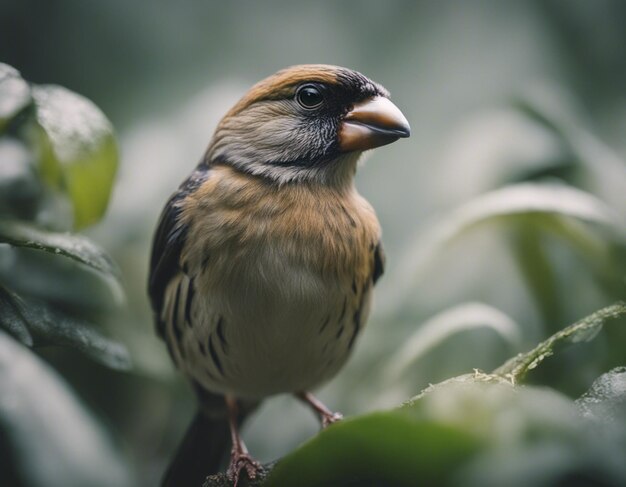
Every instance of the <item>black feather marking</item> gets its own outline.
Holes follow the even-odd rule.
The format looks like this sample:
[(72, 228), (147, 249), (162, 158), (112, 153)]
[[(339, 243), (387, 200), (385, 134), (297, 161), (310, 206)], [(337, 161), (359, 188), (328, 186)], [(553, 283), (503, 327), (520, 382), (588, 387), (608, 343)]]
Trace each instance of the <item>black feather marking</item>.
[(220, 341), (224, 353), (227, 353), (228, 345), (227, 341), (226, 340), (223, 327), (224, 323), (224, 321), (223, 316), (220, 316), (218, 320), (217, 327), (216, 326), (217, 335)]
[(201, 340), (198, 341), (199, 349), (200, 351), (203, 356), (206, 356), (207, 352), (207, 349), (205, 343)]
[(339, 339), (343, 333), (344, 329), (344, 324), (341, 324), (341, 325), (336, 335), (336, 339)]
[(357, 224), (353, 217), (351, 216), (343, 204), (340, 205), (343, 212), (347, 218), (350, 223), (352, 227), (356, 228), (357, 226)]
[(206, 272), (208, 269), (210, 262), (210, 256), (208, 255), (206, 255), (203, 260), (201, 266), (204, 272)]
[(172, 360), (177, 367), (179, 366), (178, 361), (174, 352), (173, 345), (170, 340), (166, 338), (164, 341), (165, 341), (168, 352)]
[(382, 246), (382, 242), (379, 241), (374, 251), (373, 262), (373, 267), (372, 282), (375, 284), (384, 272), (385, 262), (385, 256), (384, 251)]
[(353, 346), (356, 338), (359, 332), (362, 325), (362, 313), (365, 301), (366, 293), (366, 287), (364, 287), (362, 291), (360, 299), (359, 304), (353, 316), (353, 321), (354, 327), (353, 332), (348, 345), (348, 350), (350, 350)]
[(340, 324), (343, 320), (345, 316), (347, 301), (347, 297), (344, 296), (343, 307), (342, 305), (342, 310), (338, 319), (338, 321)]
[(211, 336), (209, 336), (208, 345), (209, 351), (214, 364), (220, 373), (223, 378), (224, 375), (224, 371), (221, 362), (217, 353), (214, 347)]
[(352, 284), (352, 290), (355, 295), (356, 295), (357, 291), (356, 278), (353, 277)]
[(353, 318), (354, 327), (353, 332), (348, 345), (348, 349), (350, 350), (353, 346), (357, 335), (360, 329), (361, 325), (361, 305), (355, 312)]
[(319, 332), (320, 334), (323, 333), (323, 332), (329, 323), (330, 319), (330, 315), (328, 315), (322, 325)]
[[(162, 211), (153, 241), (150, 263), (150, 271), (148, 289), (152, 307), (156, 317), (162, 316), (165, 299), (165, 290), (172, 279), (181, 269), (180, 257), (185, 244), (187, 233), (187, 226), (180, 222), (181, 204), (188, 195), (192, 193), (208, 178), (209, 168), (205, 163), (201, 163), (186, 181), (182, 183), (178, 189), (170, 198)], [(158, 334), (165, 339), (165, 328), (157, 318), (156, 322)]]
[(191, 313), (192, 303), (195, 292), (194, 282), (192, 278), (189, 281), (186, 299), (185, 304), (184, 317), (185, 315), (185, 321), (189, 327), (193, 326), (191, 318)]
[[(178, 312), (180, 299), (181, 289), (180, 283), (176, 286), (176, 291), (172, 310), (172, 327), (176, 337), (178, 344), (180, 344), (182, 336), (182, 331), (179, 325), (178, 320)], [(180, 345), (179, 350), (180, 352)]]

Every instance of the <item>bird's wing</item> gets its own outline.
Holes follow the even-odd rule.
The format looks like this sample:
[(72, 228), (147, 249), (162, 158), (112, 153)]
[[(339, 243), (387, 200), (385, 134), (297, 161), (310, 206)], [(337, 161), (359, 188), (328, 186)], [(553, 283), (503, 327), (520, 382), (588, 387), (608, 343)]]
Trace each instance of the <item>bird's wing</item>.
[(372, 279), (374, 285), (384, 272), (385, 263), (386, 259), (381, 240), (380, 239), (374, 251), (374, 259)]
[(165, 325), (162, 319), (163, 309), (165, 302), (165, 292), (168, 285), (175, 276), (182, 271), (180, 263), (180, 257), (186, 240), (187, 226), (180, 222), (180, 204), (188, 194), (194, 191), (208, 176), (209, 168), (205, 165), (201, 164), (170, 198), (161, 213), (153, 241), (148, 284), (148, 292), (155, 316), (157, 330), (160, 336), (164, 339), (165, 331)]

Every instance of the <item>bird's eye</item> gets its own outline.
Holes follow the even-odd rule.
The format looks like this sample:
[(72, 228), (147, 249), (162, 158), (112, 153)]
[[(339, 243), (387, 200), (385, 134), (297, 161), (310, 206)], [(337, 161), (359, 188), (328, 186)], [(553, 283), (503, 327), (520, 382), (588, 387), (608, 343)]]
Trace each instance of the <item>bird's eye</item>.
[(304, 85), (297, 90), (296, 96), (296, 100), (303, 108), (308, 109), (314, 109), (319, 107), (323, 102), (324, 98), (322, 93), (320, 89), (313, 85)]

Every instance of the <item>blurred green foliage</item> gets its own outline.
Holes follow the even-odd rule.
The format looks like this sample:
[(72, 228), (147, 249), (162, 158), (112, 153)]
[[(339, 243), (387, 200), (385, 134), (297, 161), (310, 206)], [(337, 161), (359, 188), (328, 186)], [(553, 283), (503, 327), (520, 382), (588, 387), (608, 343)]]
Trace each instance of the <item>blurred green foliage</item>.
[[(3, 189), (0, 222), (0, 443), (3, 485), (43, 486), (130, 485), (127, 468), (105, 429), (74, 394), (69, 385), (35, 353), (49, 346), (78, 350), (101, 364), (116, 369), (129, 369), (129, 355), (124, 346), (106, 337), (90, 322), (109, 306), (106, 298), (121, 299), (121, 290), (115, 265), (98, 246), (86, 238), (57, 232), (67, 224), (67, 207), (71, 208), (73, 227), (81, 227), (103, 216), (118, 158), (110, 123), (97, 107), (78, 95), (61, 88), (30, 86), (11, 66), (0, 64), (0, 148), (4, 148), (0, 178)], [(93, 288), (85, 287), (82, 294), (72, 289), (68, 274), (100, 281), (106, 294), (84, 299)], [(66, 279), (53, 274), (56, 260), (66, 261)], [(51, 212), (50, 199), (64, 201), (67, 205)], [(72, 299), (59, 300), (58, 288), (67, 288)], [(28, 273), (29, 264), (40, 267), (39, 276)], [(24, 187), (38, 190), (23, 194)], [(51, 172), (57, 173), (57, 177), (49, 178)], [(44, 282), (35, 284), (38, 276)]]
[[(107, 112), (120, 132), (121, 171), (106, 219), (87, 232), (119, 262), (128, 305), (119, 309), (120, 288), (109, 263), (81, 238), (58, 245), (58, 232), (82, 227), (101, 215), (114, 165), (97, 162), (108, 155), (106, 130), (93, 138), (101, 141), (85, 160), (62, 155), (35, 115), (33, 88), (19, 76), (4, 74), (0, 86), (0, 211), (24, 237), (12, 233), (11, 250), (0, 253), (0, 309), (13, 319), (6, 327), (13, 342), (42, 343), (48, 338), (13, 311), (37, 300), (125, 343), (133, 359), (133, 372), (122, 375), (83, 354), (35, 345), (41, 364), (62, 376), (113, 439), (120, 460), (132, 473), (135, 486), (155, 486), (191, 417), (195, 400), (155, 337), (145, 289), (149, 242), (162, 204), (199, 159), (219, 118), (252, 83), (288, 64), (326, 62), (355, 68), (386, 86), (413, 126), (412, 138), (376, 151), (359, 171), (357, 186), (377, 210), (384, 232), (389, 268), (377, 286), (373, 315), (348, 367), (319, 393), (328, 405), (353, 417), (296, 448), (316, 432), (316, 421), (288, 397), (271, 398), (243, 431), (252, 453), (265, 461), (286, 457), (274, 480), (298, 478), (296, 470), (328, 461), (337, 469), (317, 468), (312, 479), (354, 474), (353, 466), (403, 482), (410, 475), (436, 476), (441, 468), (449, 485), (622, 485), (624, 404), (626, 330), (621, 317), (590, 341), (562, 347), (525, 375), (525, 385), (512, 387), (509, 380), (469, 370), (491, 371), (580, 319), (625, 298), (626, 131), (626, 5), (622, 0), (421, 1), (217, 2), (200, 1), (110, 2), (12, 0), (0, 3), (0, 59), (18, 67), (29, 80), (58, 83), (88, 96)], [(393, 452), (407, 439), (396, 431), (403, 430), (425, 457), (433, 430), (459, 440), (449, 450), (433, 450), (433, 466), (420, 460), (405, 466), (381, 453), (384, 465), (377, 463), (376, 440)], [(71, 192), (76, 176), (102, 179), (92, 199)], [(366, 413), (394, 408), (433, 383), (443, 383), (411, 405), (370, 416)], [(343, 446), (338, 458), (327, 458), (323, 450), (336, 442)], [(58, 160), (44, 170), (41, 157), (47, 149)], [(101, 344), (114, 353), (99, 356), (115, 365), (118, 351)], [(50, 243), (61, 255), (35, 248)], [(110, 466), (105, 454), (94, 472)], [(70, 252), (85, 245), (87, 254)], [(30, 128), (17, 130), (28, 119)]]

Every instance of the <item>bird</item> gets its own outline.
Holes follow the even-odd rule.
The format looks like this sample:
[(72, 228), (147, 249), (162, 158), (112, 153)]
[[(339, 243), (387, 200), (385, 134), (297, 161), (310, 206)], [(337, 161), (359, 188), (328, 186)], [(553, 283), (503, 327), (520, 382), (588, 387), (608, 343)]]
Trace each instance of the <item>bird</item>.
[(385, 258), (381, 240), (381, 228), (372, 206), (356, 191), (354, 177), (362, 152), (411, 136), (409, 123), (383, 86), (352, 69), (324, 64), (306, 64), (287, 67), (255, 84), (221, 119), (199, 164), (168, 200), (159, 219), (152, 244), (148, 288), (158, 334), (164, 341), (175, 365), (190, 382), (198, 395), (199, 409), (163, 479), (163, 485), (200, 485), (206, 476), (217, 472), (231, 447), (227, 475), (236, 485), (243, 474), (255, 479), (263, 468), (249, 453), (240, 435), (241, 422), (266, 398), (278, 394), (291, 393), (314, 410), (324, 427), (342, 419), (310, 393), (333, 378), (345, 364), (369, 316), (373, 287), (384, 271)]

